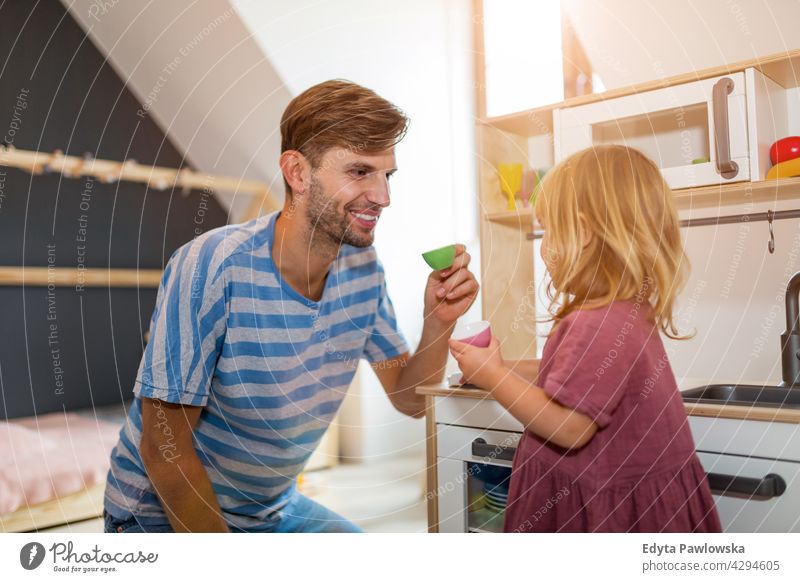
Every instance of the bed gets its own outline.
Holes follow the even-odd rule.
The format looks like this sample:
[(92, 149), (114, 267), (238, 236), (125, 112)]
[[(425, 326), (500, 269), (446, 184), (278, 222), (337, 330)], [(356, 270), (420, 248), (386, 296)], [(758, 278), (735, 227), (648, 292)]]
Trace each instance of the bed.
[(0, 421), (0, 532), (14, 532), (35, 531), (54, 526), (99, 517), (102, 513), (104, 488), (111, 450), (117, 442), (119, 431), (124, 421), (127, 405), (123, 404)]
[[(102, 515), (105, 484), (111, 450), (116, 443), (130, 403), (9, 420), (0, 422), (0, 532), (30, 532), (96, 518)], [(338, 463), (338, 422), (334, 422), (305, 468), (305, 472), (328, 468)]]

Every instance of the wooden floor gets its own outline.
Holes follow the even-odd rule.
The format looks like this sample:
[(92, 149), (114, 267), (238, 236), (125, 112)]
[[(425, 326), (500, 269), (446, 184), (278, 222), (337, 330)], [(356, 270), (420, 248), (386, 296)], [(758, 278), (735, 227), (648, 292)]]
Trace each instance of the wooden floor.
[[(303, 486), (304, 492), (310, 497), (353, 521), (369, 533), (387, 532), (400, 533), (422, 533), (427, 531), (427, 517), (424, 496), (425, 460), (423, 454), (360, 464), (341, 464), (333, 468), (306, 473)], [(39, 530), (50, 533), (90, 533), (103, 531), (102, 519), (97, 518)]]

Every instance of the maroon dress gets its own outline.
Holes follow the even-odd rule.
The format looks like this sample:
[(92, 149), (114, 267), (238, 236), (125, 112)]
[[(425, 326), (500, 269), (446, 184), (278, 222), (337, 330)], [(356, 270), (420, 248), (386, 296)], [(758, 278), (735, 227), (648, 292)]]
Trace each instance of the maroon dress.
[(514, 457), (505, 522), (505, 532), (718, 532), (722, 529), (703, 469), (699, 461), (680, 395), (658, 330), (648, 318), (651, 306), (631, 301), (617, 301), (602, 308), (574, 311), (557, 324), (545, 345), (537, 383), (552, 399), (593, 419), (599, 428), (588, 444), (578, 450), (566, 450), (526, 431)]

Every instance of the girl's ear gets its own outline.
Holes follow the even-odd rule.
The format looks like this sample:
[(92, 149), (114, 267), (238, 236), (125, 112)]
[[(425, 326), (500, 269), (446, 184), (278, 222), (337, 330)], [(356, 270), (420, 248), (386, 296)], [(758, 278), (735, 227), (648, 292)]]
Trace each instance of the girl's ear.
[(311, 179), (311, 167), (309, 162), (301, 152), (294, 150), (286, 150), (280, 154), (280, 167), (283, 175), (292, 190), (296, 194), (304, 194), (309, 186)]
[(594, 236), (589, 224), (588, 220), (583, 213), (578, 213), (580, 231), (579, 233), (581, 244), (581, 248), (584, 249), (591, 243)]

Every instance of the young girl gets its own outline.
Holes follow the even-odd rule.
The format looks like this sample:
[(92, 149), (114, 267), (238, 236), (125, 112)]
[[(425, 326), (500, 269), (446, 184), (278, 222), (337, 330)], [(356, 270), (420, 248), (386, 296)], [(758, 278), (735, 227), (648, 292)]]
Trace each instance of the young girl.
[(487, 391), (526, 427), (513, 462), (505, 524), (507, 532), (720, 532), (721, 526), (703, 469), (697, 456), (684, 409), (659, 332), (678, 338), (672, 308), (688, 272), (671, 191), (657, 167), (639, 151), (620, 146), (601, 146), (574, 154), (546, 175), (534, 211), (545, 230), (541, 251), (550, 277), (548, 293), (555, 324), (547, 340), (539, 367), (502, 361), (496, 339), (485, 349), (450, 340), (450, 348), (466, 380)]

